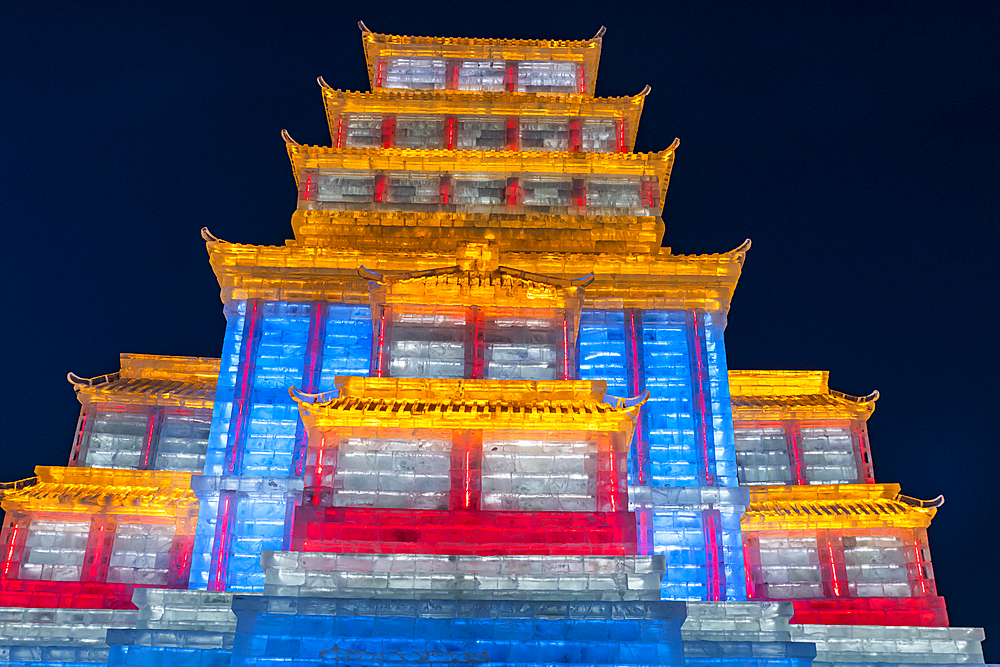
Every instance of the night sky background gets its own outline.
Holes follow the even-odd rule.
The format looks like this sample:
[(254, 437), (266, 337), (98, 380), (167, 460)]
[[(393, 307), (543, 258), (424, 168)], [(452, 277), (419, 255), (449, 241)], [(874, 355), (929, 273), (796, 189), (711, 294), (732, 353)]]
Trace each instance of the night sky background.
[(650, 83), (636, 150), (656, 152), (681, 139), (664, 211), (667, 244), (677, 253), (717, 253), (753, 240), (730, 314), (726, 346), (731, 369), (829, 369), (832, 388), (855, 395), (882, 392), (869, 428), (877, 481), (898, 482), (907, 496), (948, 498), (929, 531), (939, 593), (946, 597), (952, 626), (986, 626), (986, 662), (1000, 662), (997, 480), (997, 271), (1000, 92), (1000, 3), (479, 2), (235, 4), (9, 2), (0, 17), (0, 208), (3, 293), (0, 480), (29, 478), (35, 465), (66, 465), (79, 408), (65, 374), (94, 376), (118, 370), (118, 352), (219, 357), (224, 329), (222, 306), (199, 229), (204, 226), (227, 241), (278, 246), (289, 236), (296, 190), (279, 130), (286, 127), (300, 143), (329, 145), (317, 74), (337, 89), (369, 89), (357, 20), (377, 32), (468, 37), (586, 39), (607, 25), (597, 87), (599, 96), (632, 95)]

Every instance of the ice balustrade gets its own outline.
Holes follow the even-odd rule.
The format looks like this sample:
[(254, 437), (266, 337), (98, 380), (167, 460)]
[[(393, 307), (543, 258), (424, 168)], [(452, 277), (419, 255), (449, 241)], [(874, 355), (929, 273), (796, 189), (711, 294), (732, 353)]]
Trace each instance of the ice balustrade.
[(738, 421), (734, 423), (738, 466), (741, 485), (826, 484), (849, 484), (864, 483), (871, 478), (866, 475), (867, 431), (865, 422), (860, 420), (790, 420), (783, 422), (751, 421)]
[(76, 436), (77, 449), (76, 460), (71, 462), (79, 466), (101, 468), (169, 470), (199, 472), (203, 469), (211, 419), (211, 410), (206, 408), (188, 408), (106, 404), (93, 407), (81, 417)]
[(308, 168), (300, 174), (299, 209), (339, 211), (360, 210), (383, 211), (402, 210), (418, 212), (443, 211), (462, 213), (486, 212), (529, 215), (539, 213), (598, 216), (606, 215), (657, 216), (661, 206), (656, 177), (598, 174), (469, 173), (465, 172), (437, 173), (414, 171), (359, 171)]
[(620, 153), (628, 152), (629, 123), (627, 118), (576, 117), (488, 116), (402, 114), (343, 113), (332, 117), (333, 146), (339, 148), (402, 148), (495, 151), (508, 150), (560, 152)]
[(459, 556), (392, 554), (265, 552), (261, 561), (266, 573), (265, 594), (300, 597), (387, 599), (433, 599), (443, 597), (472, 600), (605, 600), (659, 600), (660, 580), (665, 569), (663, 556), (630, 556), (608, 557), (586, 556), (561, 557), (541, 556)]
[(746, 533), (745, 544), (752, 550), (754, 598), (759, 599), (791, 599), (881, 597), (912, 597), (934, 594), (934, 581), (925, 533), (922, 529), (869, 529), (865, 531), (763, 531)]
[(374, 88), (390, 88), (478, 91), (506, 91), (536, 93), (558, 93), (569, 94), (586, 92), (587, 75), (585, 65), (573, 62), (464, 60), (399, 56), (391, 56), (378, 62)]

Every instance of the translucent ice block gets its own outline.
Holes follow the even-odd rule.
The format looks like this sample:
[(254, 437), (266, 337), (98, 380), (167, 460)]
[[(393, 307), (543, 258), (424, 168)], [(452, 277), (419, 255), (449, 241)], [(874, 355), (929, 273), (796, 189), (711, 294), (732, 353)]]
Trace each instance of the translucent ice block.
[(663, 556), (630, 556), (608, 557), (584, 556), (451, 556), (404, 554), (323, 554), (292, 552), (265, 552), (261, 561), (266, 573), (265, 595), (351, 598), (446, 599), (575, 600), (659, 600), (659, 580), (665, 568)]

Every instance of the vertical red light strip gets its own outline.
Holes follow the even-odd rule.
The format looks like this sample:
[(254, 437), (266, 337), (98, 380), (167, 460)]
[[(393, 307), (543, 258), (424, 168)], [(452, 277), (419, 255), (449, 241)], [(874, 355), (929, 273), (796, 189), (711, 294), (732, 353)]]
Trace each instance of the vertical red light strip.
[(519, 117), (515, 116), (509, 116), (506, 120), (506, 150), (513, 151), (519, 151), (519, 136), (520, 126)]
[(797, 422), (793, 421), (786, 421), (784, 425), (787, 450), (792, 476), (792, 482), (797, 485), (807, 485), (808, 483), (805, 466), (802, 454), (802, 448), (801, 431)]
[(440, 175), (439, 184), (439, 203), (444, 204), (449, 204), (451, 198), (453, 186), (452, 185), (452, 177), (446, 174)]
[(616, 141), (616, 152), (620, 153), (624, 153), (628, 151), (628, 147), (625, 138), (627, 123), (627, 119), (623, 118), (615, 119)]
[(709, 517), (706, 528), (706, 533), (707, 537), (706, 542), (708, 578), (708, 601), (719, 601), (718, 570), (717, 556), (718, 548), (716, 537), (715, 527), (712, 523), (712, 518)]
[(151, 452), (154, 445), (154, 436), (157, 424), (158, 409), (152, 408), (147, 418), (147, 426), (146, 433), (144, 437), (142, 470), (148, 470)]
[(752, 600), (756, 599), (756, 587), (754, 583), (750, 544), (749, 536), (744, 536), (743, 550), (745, 580), (747, 599)]
[[(304, 393), (311, 394), (317, 392), (321, 380), (329, 303), (324, 300), (311, 301), (307, 338), (304, 352), (301, 388)], [(297, 418), (292, 461), (290, 472), (292, 477), (302, 478), (309, 450), (307, 433), (301, 418)]]
[(585, 66), (581, 63), (578, 67), (578, 86), (577, 92), (581, 94), (586, 94), (586, 83)]
[(339, 149), (344, 147), (344, 139), (343, 130), (344, 120), (343, 116), (339, 116), (336, 123), (335, 142), (335, 147)]
[(463, 480), (463, 509), (467, 510), (471, 508), (471, 449), (467, 449), (465, 455), (465, 460)]
[(704, 323), (704, 311), (696, 309), (688, 311), (687, 320), (688, 338), (692, 393), (692, 415), (695, 425), (695, 435), (703, 469), (703, 481), (705, 486), (715, 486), (717, 482), (715, 466), (714, 437), (712, 429), (712, 416), (710, 402), (710, 391)]
[(313, 178), (316, 175), (307, 170), (304, 174), (304, 181), (300, 180), (301, 186), (299, 196), (299, 201), (311, 201), (315, 200), (317, 192), (318, 180)]
[(208, 590), (218, 592), (226, 590), (224, 585), (228, 559), (228, 538), (230, 527), (230, 512), (231, 496), (226, 492), (222, 492), (220, 512), (218, 514), (218, 522), (213, 550), (214, 554), (214, 561), (212, 565), (212, 578), (208, 585)]
[(518, 62), (506, 62), (505, 79), (505, 90), (508, 92), (518, 92)]
[(384, 377), (385, 370), (384, 365), (386, 355), (384, 346), (385, 346), (387, 312), (386, 307), (382, 307), (379, 320), (377, 345), (375, 353), (375, 360), (374, 377)]
[(243, 450), (249, 426), (257, 354), (262, 333), (263, 306), (259, 299), (247, 300), (237, 375), (227, 448), (226, 474), (231, 475), (240, 473)]
[(571, 380), (569, 372), (569, 347), (568, 322), (565, 313), (563, 318), (562, 335), (562, 349), (563, 353), (562, 366), (563, 364), (561, 380)]
[(874, 472), (871, 458), (870, 447), (868, 441), (866, 423), (861, 420), (856, 420), (851, 423), (850, 431), (852, 442), (858, 473), (858, 478), (860, 483), (871, 484), (875, 484)]
[(71, 451), (69, 465), (72, 466), (79, 463), (80, 452), (84, 436), (86, 432), (86, 427), (88, 419), (88, 412), (83, 412), (80, 418), (77, 432), (73, 447)]
[[(629, 318), (629, 338), (632, 361), (631, 367), (632, 383), (631, 392), (633, 396), (639, 395), (644, 389), (642, 361), (642, 354), (639, 349), (639, 336), (636, 325), (634, 308), (627, 311)], [(644, 418), (645, 407), (640, 407), (640, 413), (636, 420), (636, 431), (634, 435), (635, 442), (636, 462), (635, 470), (637, 484), (642, 485), (646, 484), (646, 454), (644, 444)]]
[(17, 535), (19, 530), (20, 524), (15, 521), (12, 524), (10, 543), (5, 558), (3, 575), (5, 578), (9, 576), (14, 557), (16, 546)]
[(454, 150), (455, 146), (455, 130), (456, 120), (454, 116), (450, 116), (446, 118), (445, 125), (445, 149), (450, 150)]
[(570, 119), (568, 122), (568, 143), (570, 152), (581, 152), (582, 148), (582, 140), (581, 123), (580, 119)]
[(452, 433), (452, 444), (450, 460), (449, 510), (479, 511), (480, 507), (482, 444), (482, 431), (454, 429)]
[[(317, 450), (317, 456), (314, 475), (313, 476), (313, 487), (321, 487), (323, 482), (322, 481), (324, 471), (323, 460), (325, 452), (325, 435), (324, 435)], [(317, 490), (313, 496), (313, 505), (319, 505), (319, 491)]]
[(921, 595), (928, 595), (927, 583), (927, 579), (924, 575), (923, 569), (924, 561), (922, 556), (921, 545), (918, 540), (914, 545), (914, 549), (917, 583), (919, 584), (921, 591)]
[(649, 520), (650, 511), (640, 508), (637, 512), (639, 527), (637, 538), (637, 555), (652, 555), (652, 546), (649, 539)]
[(109, 565), (115, 537), (117, 522), (115, 518), (106, 514), (92, 515), (87, 541), (80, 581), (92, 583), (103, 583), (107, 581)]
[(465, 308), (464, 368), (463, 377), (467, 379), (485, 379), (486, 370), (485, 351), (485, 332), (486, 326), (485, 313), (481, 308), (474, 306)]
[(375, 176), (374, 191), (374, 200), (377, 204), (384, 201), (386, 182), (385, 184), (386, 177), (380, 174)]
[(831, 572), (831, 581), (833, 588), (834, 595), (837, 597), (841, 597), (841, 592), (840, 583), (837, 575), (832, 542), (828, 541), (826, 545), (827, 547), (827, 554)]
[(385, 59), (380, 59), (377, 66), (377, 70), (375, 80), (375, 88), (380, 88), (384, 86), (386, 69), (386, 63)]
[(520, 205), (522, 199), (519, 178), (515, 176), (507, 178), (507, 184), (505, 192), (506, 203), (508, 207), (514, 207)]
[(393, 148), (396, 143), (396, 118), (394, 114), (387, 114), (382, 117), (381, 136), (382, 148)]
[[(848, 591), (844, 589), (844, 584), (838, 574), (835, 545), (834, 544), (835, 536), (829, 531), (817, 531), (816, 538), (817, 549), (821, 568), (821, 578), (823, 578), (826, 595), (837, 598), (848, 597)], [(828, 567), (829, 575), (824, 574)]]
[(702, 510), (703, 532), (706, 560), (706, 596), (708, 601), (725, 601), (725, 576), (723, 552), (721, 542), (722, 524), (720, 511), (713, 509)]
[(610, 493), (609, 494), (610, 507), (612, 512), (618, 511), (617, 503), (618, 499), (619, 487), (616, 453), (612, 448), (609, 454)]

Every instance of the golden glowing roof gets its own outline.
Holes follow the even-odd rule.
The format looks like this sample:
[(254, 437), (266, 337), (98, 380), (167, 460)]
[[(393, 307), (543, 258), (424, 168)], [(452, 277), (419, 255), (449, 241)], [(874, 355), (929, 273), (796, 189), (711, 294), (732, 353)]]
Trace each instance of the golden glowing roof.
[(486, 116), (515, 116), (537, 118), (624, 118), (628, 120), (629, 138), (628, 151), (633, 149), (640, 118), (648, 88), (636, 96), (611, 98), (596, 98), (581, 94), (547, 96), (541, 104), (536, 94), (516, 92), (470, 92), (447, 90), (377, 89), (373, 92), (356, 92), (335, 90), (320, 79), (331, 137), (336, 137), (336, 119), (342, 114), (413, 114), (455, 116), (465, 115)]
[(659, 254), (664, 230), (662, 218), (655, 216), (612, 216), (529, 214), (525, 215), (478, 213), (345, 211), (298, 209), (293, 213), (292, 222), (296, 245), (334, 247), (363, 251), (428, 251), (451, 252), (460, 241), (495, 241), (505, 251), (538, 252)]
[(825, 371), (729, 371), (729, 379), (734, 421), (801, 419), (868, 419), (873, 412), (878, 395), (877, 391), (865, 397), (856, 397), (828, 389), (829, 372)]
[[(746, 243), (729, 252), (711, 255), (672, 255), (666, 247), (657, 254), (542, 252), (504, 252), (501, 258), (504, 266), (529, 272), (570, 279), (594, 273), (594, 282), (587, 286), (584, 305), (589, 308), (640, 308), (728, 310), (750, 243)], [(343, 303), (366, 304), (370, 301), (368, 283), (356, 273), (361, 266), (377, 272), (391, 273), (433, 269), (453, 263), (455, 246), (448, 252), (404, 248), (397, 251), (365, 251), (343, 248), (240, 245), (217, 240), (206, 232), (210, 262), (220, 283), (222, 300), (255, 298), (293, 301), (328, 300)]]
[(380, 60), (394, 56), (433, 58), (503, 61), (546, 61), (577, 62), (586, 65), (588, 93), (592, 96), (597, 75), (604, 28), (592, 39), (584, 41), (459, 38), (388, 35), (371, 32), (360, 22), (362, 37), (371, 85), (374, 90), (377, 68)]
[(337, 148), (301, 145), (291, 141), (285, 141), (297, 186), (301, 173), (306, 169), (361, 171), (403, 171), (407, 172), (500, 174), (523, 173), (578, 175), (639, 176), (655, 177), (658, 181), (661, 212), (667, 190), (676, 147), (679, 143), (676, 139), (672, 147), (657, 153), (602, 153), (522, 151), (455, 151), (436, 149), (383, 148)]
[(193, 518), (197, 512), (197, 500), (190, 488), (192, 473), (168, 471), (147, 471), (69, 467), (38, 466), (35, 470), (37, 480), (32, 485), (29, 480), (15, 488), (3, 490), (2, 506), (4, 510), (90, 513), (101, 512), (116, 514)]
[[(525, 381), (455, 380), (345, 377), (337, 376), (336, 381), (339, 391), (338, 397), (314, 404), (295, 394), (304, 423), (311, 428), (323, 431), (344, 427), (395, 428), (436, 428), (622, 432), (631, 435), (638, 406), (622, 407), (605, 402), (606, 383), (582, 381)], [(321, 395), (313, 400), (323, 401), (325, 397)]]
[(901, 527), (906, 528), (926, 528), (937, 511), (935, 506), (920, 506), (921, 502), (898, 495), (899, 486), (894, 484), (867, 484), (863, 485), (823, 485), (760, 487), (749, 487), (751, 501), (741, 521), (743, 531), (837, 529)]
[(178, 406), (190, 408), (211, 408), (213, 404), (220, 359), (132, 354), (122, 354), (120, 372), (88, 379), (70, 373), (68, 377), (77, 393), (78, 400), (85, 404), (92, 401), (164, 406)]

